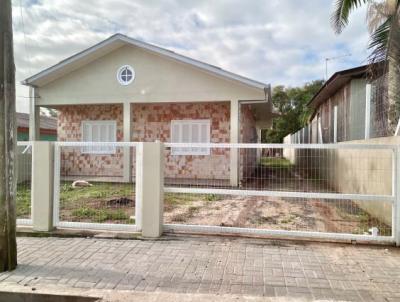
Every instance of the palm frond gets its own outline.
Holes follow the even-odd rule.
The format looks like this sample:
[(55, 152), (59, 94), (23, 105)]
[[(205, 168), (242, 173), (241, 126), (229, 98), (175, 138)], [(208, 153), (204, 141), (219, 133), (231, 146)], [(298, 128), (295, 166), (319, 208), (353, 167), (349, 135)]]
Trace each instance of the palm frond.
[(369, 32), (372, 35), (383, 22), (390, 16), (389, 1), (384, 1), (386, 2), (369, 2), (368, 5), (367, 14), (366, 19)]
[(371, 0), (336, 0), (335, 8), (333, 13), (331, 16), (331, 22), (334, 29), (337, 34), (339, 34), (348, 23), (350, 14), (353, 10), (359, 7), (364, 4), (368, 3)]

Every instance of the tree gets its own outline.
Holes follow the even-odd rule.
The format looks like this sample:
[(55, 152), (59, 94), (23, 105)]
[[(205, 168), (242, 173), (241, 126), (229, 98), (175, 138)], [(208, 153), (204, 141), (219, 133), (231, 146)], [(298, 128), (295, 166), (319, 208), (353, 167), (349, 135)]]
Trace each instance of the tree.
[(308, 123), (308, 119), (310, 115), (310, 109), (307, 105), (311, 99), (323, 85), (323, 80), (318, 80), (308, 83), (301, 87), (291, 87), (287, 88), (281, 85), (274, 87), (272, 94), (272, 101), (273, 105), (280, 115), (279, 117), (275, 118), (271, 129), (263, 130), (262, 141), (268, 143), (282, 143), (285, 136), (298, 130), (303, 127)]
[(384, 73), (387, 73), (388, 98), (389, 102), (389, 124), (397, 123), (400, 112), (400, 0), (386, 0), (382, 1), (374, 0), (336, 0), (335, 9), (331, 17), (333, 27), (336, 33), (340, 34), (344, 28), (348, 25), (350, 13), (363, 5), (368, 5), (368, 11), (366, 19), (369, 32), (370, 32), (370, 41), (369, 48), (371, 52), (369, 59), (371, 67), (377, 66), (377, 62), (385, 62)]
[(12, 13), (11, 0), (0, 0), (0, 271), (13, 270), (17, 266), (16, 243), (16, 227), (15, 204), (16, 191), (15, 166), (16, 132), (15, 95), (15, 70), (13, 52), (12, 19)]

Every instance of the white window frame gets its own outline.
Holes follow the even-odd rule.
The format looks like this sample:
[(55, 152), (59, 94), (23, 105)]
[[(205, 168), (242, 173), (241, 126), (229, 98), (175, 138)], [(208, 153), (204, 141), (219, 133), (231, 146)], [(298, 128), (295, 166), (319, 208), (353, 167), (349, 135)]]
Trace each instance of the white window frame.
[[(92, 127), (95, 125), (99, 126), (104, 125), (106, 125), (113, 126), (115, 130), (111, 134), (111, 140), (106, 142), (116, 142), (117, 140), (117, 124), (116, 120), (85, 120), (81, 122), (81, 141), (84, 142), (95, 142), (92, 140), (85, 140), (84, 135), (84, 129), (85, 125)], [(86, 154), (115, 154), (116, 152), (116, 147), (114, 146), (103, 146), (99, 147), (91, 146), (83, 146), (81, 149), (81, 153)], [(94, 141), (97, 142), (103, 142), (101, 141)], [(90, 130), (90, 133), (92, 133), (92, 130)]]
[[(202, 125), (206, 125), (207, 129), (206, 134), (207, 132), (206, 142), (200, 142), (203, 143), (210, 143), (211, 137), (211, 121), (208, 119), (198, 119), (196, 120), (171, 120), (170, 137), (171, 143), (182, 143), (182, 130), (179, 131), (179, 136), (178, 141), (172, 141), (173, 135), (173, 128), (177, 125), (182, 128), (184, 124), (185, 125), (190, 125), (192, 128), (195, 124), (199, 125), (199, 137), (201, 137), (200, 130)], [(210, 155), (210, 148), (208, 147), (203, 148), (199, 147), (171, 147), (171, 155)], [(190, 127), (189, 136), (190, 134), (190, 139), (189, 139), (191, 143), (200, 143), (198, 142), (193, 142), (191, 138), (192, 132)]]
[[(130, 84), (134, 81), (135, 77), (135, 71), (132, 66), (128, 65), (123, 65), (117, 70), (117, 74), (116, 74), (118, 82), (123, 86), (126, 86)], [(132, 74), (131, 80), (127, 81), (122, 80), (121, 76), (121, 72), (125, 69), (128, 69)]]

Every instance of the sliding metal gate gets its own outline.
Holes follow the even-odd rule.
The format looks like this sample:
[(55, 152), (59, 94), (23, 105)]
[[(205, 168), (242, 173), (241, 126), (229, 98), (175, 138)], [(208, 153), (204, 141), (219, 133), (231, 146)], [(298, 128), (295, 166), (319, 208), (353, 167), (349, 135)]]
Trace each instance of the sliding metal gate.
[(164, 230), (168, 232), (212, 233), (223, 233), (280, 237), (300, 237), (337, 240), (353, 240), (392, 243), (399, 240), (399, 149), (394, 145), (350, 144), (183, 144), (167, 143), (165, 149)]

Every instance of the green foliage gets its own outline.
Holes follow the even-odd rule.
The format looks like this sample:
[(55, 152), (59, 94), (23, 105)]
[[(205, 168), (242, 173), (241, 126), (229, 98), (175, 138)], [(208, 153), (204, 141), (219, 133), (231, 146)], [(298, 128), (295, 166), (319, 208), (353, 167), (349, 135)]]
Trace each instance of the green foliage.
[(205, 194), (205, 199), (208, 201), (217, 201), (221, 199), (222, 198), (218, 195), (214, 194), (207, 194), (206, 196)]
[(348, 24), (350, 13), (355, 9), (368, 2), (368, 0), (336, 0), (335, 7), (334, 11), (331, 17), (331, 19), (332, 25), (336, 33), (341, 33), (344, 27)]
[(98, 209), (86, 207), (85, 206), (79, 208), (72, 211), (72, 216), (76, 218), (83, 219), (90, 219), (90, 221), (100, 223), (108, 221), (116, 221), (127, 222), (129, 219), (129, 215), (125, 213), (122, 209)]
[(31, 196), (30, 183), (28, 182), (23, 182), (25, 183), (20, 183), (17, 185), (16, 206), (16, 212), (17, 218), (29, 218), (29, 216), (31, 209)]
[(261, 160), (261, 164), (268, 167), (275, 168), (289, 168), (293, 166), (293, 165), (289, 160), (285, 158), (271, 157), (263, 157)]
[(61, 186), (60, 195), (60, 199), (61, 203), (69, 203), (82, 202), (93, 199), (100, 199), (117, 198), (125, 196), (130, 197), (134, 196), (134, 185), (131, 183), (92, 183), (92, 186), (88, 187), (82, 187), (73, 189), (70, 182), (64, 182)]
[(282, 85), (274, 87), (272, 94), (272, 102), (277, 111), (279, 112), (280, 116), (274, 119), (272, 129), (267, 129), (263, 131), (262, 137), (262, 141), (266, 143), (282, 143), (285, 136), (296, 131), (305, 126), (311, 113), (307, 104), (322, 86), (323, 84), (323, 80), (316, 80), (306, 84), (301, 87), (286, 87)]

